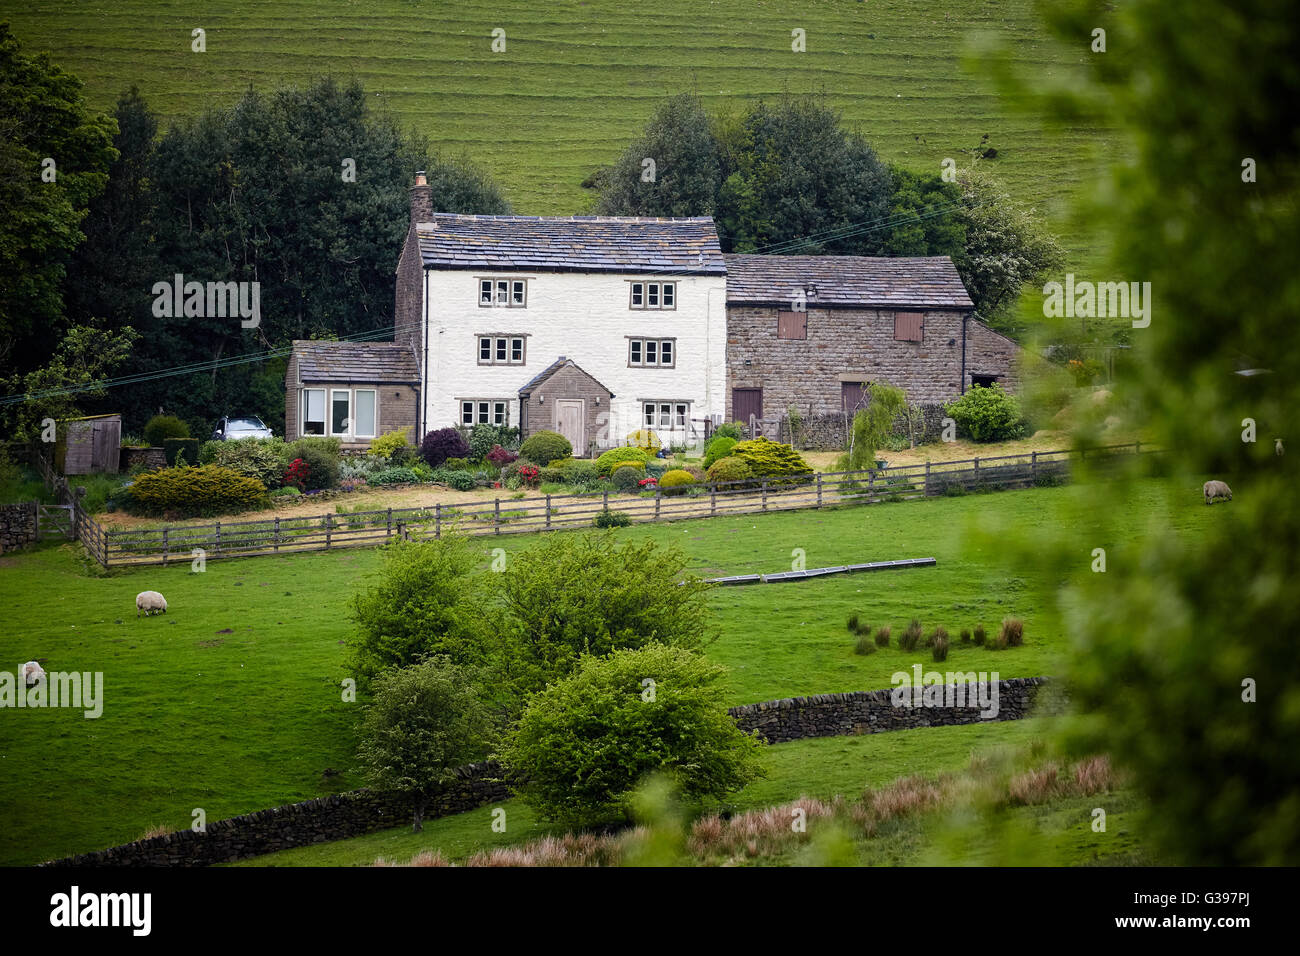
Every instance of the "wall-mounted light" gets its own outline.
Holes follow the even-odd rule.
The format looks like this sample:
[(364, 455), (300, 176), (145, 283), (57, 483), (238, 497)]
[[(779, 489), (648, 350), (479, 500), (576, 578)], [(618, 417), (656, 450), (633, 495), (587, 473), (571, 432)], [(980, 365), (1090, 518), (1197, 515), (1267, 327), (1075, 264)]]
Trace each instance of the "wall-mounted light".
[(544, 395), (539, 393), (538, 398), (538, 403), (540, 404), (544, 404)]
[(601, 403), (601, 400), (599, 396), (598, 395), (595, 399), (595, 403), (598, 407)]

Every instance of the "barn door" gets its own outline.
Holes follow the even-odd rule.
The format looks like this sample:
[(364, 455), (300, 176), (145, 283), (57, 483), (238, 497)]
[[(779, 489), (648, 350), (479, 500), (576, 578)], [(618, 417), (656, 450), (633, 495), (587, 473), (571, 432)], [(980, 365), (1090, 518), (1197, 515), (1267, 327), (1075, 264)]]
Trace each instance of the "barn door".
[(585, 423), (585, 402), (581, 399), (556, 399), (555, 404), (555, 430), (571, 442), (575, 457), (581, 457), (586, 454)]
[(761, 420), (763, 415), (762, 390), (749, 388), (734, 388), (733, 393), (733, 419), (748, 424), (752, 421)]

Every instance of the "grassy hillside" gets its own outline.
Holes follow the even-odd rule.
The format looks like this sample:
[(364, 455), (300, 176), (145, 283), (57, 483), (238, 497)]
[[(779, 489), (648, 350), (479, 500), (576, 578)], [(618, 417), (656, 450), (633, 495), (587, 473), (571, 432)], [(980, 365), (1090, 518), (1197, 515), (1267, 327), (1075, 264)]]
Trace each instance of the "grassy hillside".
[[(96, 720), (70, 710), (0, 710), (0, 864), (29, 862), (129, 841), (153, 824), (188, 827), (192, 809), (202, 807), (210, 820), (352, 787), (354, 705), (342, 702), (348, 600), (378, 565), (378, 552), (366, 550), (209, 562), (205, 574), (191, 574), (188, 564), (87, 576), (70, 546), (50, 546), (0, 558), (0, 660), (5, 671), (37, 657), (47, 670), (104, 672), (104, 713)], [(624, 529), (621, 536), (678, 543), (701, 573), (787, 569), (794, 548), (804, 548), (809, 567), (908, 556), (935, 556), (936, 567), (718, 590), (713, 597), (722, 636), (707, 653), (730, 669), (730, 698), (735, 704), (805, 694), (886, 687), (893, 672), (930, 657), (893, 648), (859, 658), (844, 624), (849, 613), (898, 630), (915, 614), (928, 628), (942, 623), (952, 631), (1012, 614), (1025, 619), (1026, 646), (999, 652), (955, 645), (944, 670), (998, 670), (1003, 677), (1056, 673), (1064, 636), (1047, 581), (1027, 580), (1008, 571), (1000, 547), (966, 531), (977, 521), (990, 522), (1017, 538), (1044, 521), (1068, 522), (1092, 546), (1107, 547), (1118, 570), (1124, 543), (1093, 532), (1084, 487), (1062, 487), (826, 511), (721, 518)], [(1125, 507), (1134, 538), (1152, 526), (1161, 534), (1192, 530), (1217, 517), (1197, 497), (1197, 486), (1148, 481), (1133, 486)], [(146, 588), (162, 591), (171, 605), (166, 615), (136, 619), (133, 596)], [(521, 537), (482, 541), (485, 569), (497, 544), (515, 553), (538, 539)]]
[[(604, 0), (443, 4), (422, 0), (285, 0), (275, 3), (168, 0), (99, 0), (34, 4), (0, 0), (0, 13), (28, 48), (53, 50), (55, 60), (85, 80), (92, 104), (108, 110), (121, 90), (135, 83), (167, 121), (230, 101), (246, 88), (302, 83), (322, 74), (361, 79), (376, 106), (428, 135), (442, 149), (471, 156), (501, 182), (516, 210), (529, 215), (584, 212), (593, 197), (579, 185), (596, 168), (611, 161), (633, 139), (662, 97), (695, 88), (711, 111), (737, 109), (750, 98), (820, 92), (890, 160), (937, 173), (943, 160), (977, 144), (986, 133), (999, 155), (990, 165), (1016, 195), (1053, 217), (1082, 189), (1110, 147), (1105, 130), (1072, 130), (1050, 135), (1000, 102), (983, 72), (966, 69), (962, 57), (983, 36), (1007, 42), (1022, 73), (1047, 80), (1067, 76), (1089, 54), (1085, 37), (1071, 50), (1047, 39), (1027, 0), (870, 0), (714, 0), (708, 3), (671, 0), (646, 5)], [(1075, 268), (1092, 261), (1098, 249), (1058, 221)], [(207, 52), (190, 52), (192, 29), (206, 29)], [(794, 29), (805, 30), (807, 53), (791, 52)], [(493, 54), (491, 34), (504, 29), (507, 50)]]

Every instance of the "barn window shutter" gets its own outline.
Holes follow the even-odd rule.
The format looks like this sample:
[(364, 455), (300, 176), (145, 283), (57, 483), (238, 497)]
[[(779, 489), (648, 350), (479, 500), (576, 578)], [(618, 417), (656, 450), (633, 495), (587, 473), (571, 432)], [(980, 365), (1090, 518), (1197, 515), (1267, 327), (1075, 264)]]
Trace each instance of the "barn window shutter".
[(923, 338), (923, 324), (924, 314), (917, 312), (897, 312), (894, 319), (895, 327), (894, 340), (903, 341), (921, 342)]
[(794, 311), (778, 311), (778, 338), (785, 339), (806, 339), (806, 313)]

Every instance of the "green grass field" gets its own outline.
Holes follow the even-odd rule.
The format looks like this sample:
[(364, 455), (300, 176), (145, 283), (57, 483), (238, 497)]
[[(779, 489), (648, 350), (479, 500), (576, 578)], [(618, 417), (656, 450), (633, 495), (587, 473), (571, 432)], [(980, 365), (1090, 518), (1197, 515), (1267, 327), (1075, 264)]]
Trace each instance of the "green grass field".
[[(352, 767), (354, 705), (341, 702), (348, 599), (378, 565), (378, 552), (365, 550), (209, 562), (204, 574), (191, 574), (187, 564), (90, 575), (72, 547), (50, 545), (0, 559), (0, 609), (9, 624), (0, 634), (0, 670), (40, 657), (47, 671), (103, 671), (104, 713), (92, 721), (70, 710), (0, 710), (0, 820), (0, 863), (25, 863), (130, 841), (152, 825), (189, 826), (192, 809), (202, 808), (210, 820), (358, 786)], [(780, 515), (722, 518), (625, 529), (618, 534), (677, 543), (700, 573), (788, 569), (793, 548), (805, 548), (808, 567), (894, 557), (935, 556), (938, 567), (726, 589), (714, 593), (721, 637), (707, 652), (730, 669), (730, 698), (736, 703), (815, 693), (886, 687), (893, 671), (929, 661), (928, 654), (887, 650), (859, 658), (843, 623), (849, 612), (898, 630), (915, 614), (927, 628), (943, 623), (952, 632), (982, 620), (988, 628), (1010, 613), (1025, 620), (1026, 646), (999, 652), (955, 646), (944, 670), (998, 670), (1002, 678), (1055, 673), (1064, 637), (1050, 598), (1053, 582), (1024, 579), (1006, 570), (998, 536), (1022, 537), (1046, 521), (1065, 523), (1080, 533), (1082, 557), (1095, 545), (1112, 549), (1112, 569), (1122, 573), (1122, 542), (1098, 536), (1083, 487), (1074, 486)], [(1194, 529), (1215, 516), (1181, 486), (1150, 480), (1133, 485), (1124, 505), (1134, 538), (1154, 525), (1162, 534)], [(167, 615), (136, 619), (133, 595), (145, 589), (161, 590), (171, 603)], [(521, 537), (482, 541), (486, 569), (495, 545), (516, 553), (537, 539)]]
[[(984, 70), (966, 66), (966, 56), (983, 37), (1005, 42), (1020, 72), (1043, 81), (1066, 79), (1090, 55), (1087, 36), (1069, 49), (1045, 35), (1029, 1), (800, 0), (628, 3), (611, 0), (438, 4), (424, 0), (289, 0), (266, 5), (224, 0), (99, 0), (26, 4), (2, 0), (0, 13), (27, 49), (51, 49), (57, 62), (86, 81), (91, 103), (105, 110), (133, 83), (167, 122), (231, 101), (250, 85), (264, 89), (329, 75), (362, 80), (375, 106), (426, 134), (440, 149), (469, 156), (502, 184), (516, 212), (542, 215), (584, 212), (593, 198), (580, 184), (594, 169), (610, 162), (636, 137), (658, 101), (688, 88), (697, 91), (711, 111), (735, 110), (754, 98), (820, 92), (887, 160), (936, 174), (944, 157), (960, 158), (987, 133), (999, 156), (990, 164), (1012, 193), (1054, 219), (1077, 269), (1095, 260), (1095, 240), (1064, 229), (1066, 201), (1087, 191), (1091, 178), (1114, 147), (1105, 129), (1074, 129), (1050, 133), (1001, 102)], [(191, 30), (206, 30), (206, 53), (191, 53)], [(794, 29), (806, 31), (806, 53), (791, 51)], [(505, 30), (506, 51), (492, 53), (492, 30)]]
[[(939, 727), (887, 734), (805, 740), (770, 747), (764, 754), (768, 774), (726, 802), (725, 808), (734, 812), (761, 809), (805, 797), (827, 799), (838, 794), (849, 798), (907, 775), (934, 776), (965, 771), (973, 756), (999, 749), (1019, 750), (1051, 736), (1050, 720), (1041, 718), (1010, 723)], [(407, 825), (351, 839), (283, 851), (239, 862), (233, 866), (367, 866), (380, 859), (403, 864), (422, 851), (439, 851), (447, 861), (460, 862), (480, 851), (525, 843), (563, 830), (541, 822), (522, 800), (517, 799), (427, 822), (422, 833), (414, 834)], [(1123, 789), (1101, 797), (1060, 799), (1038, 806), (1004, 810), (1008, 825), (1032, 836), (1037, 861), (1069, 865), (1128, 862), (1143, 850), (1127, 824), (1141, 804), (1133, 793)], [(885, 827), (872, 840), (858, 840), (859, 862), (869, 865), (998, 862), (997, 854), (1006, 850), (996, 834), (956, 825), (949, 814), (906, 819)], [(1101, 802), (1108, 810), (1108, 833), (1092, 832), (1090, 810)], [(493, 810), (505, 809), (505, 832), (493, 832)], [(753, 862), (788, 863), (794, 860), (786, 857)]]

